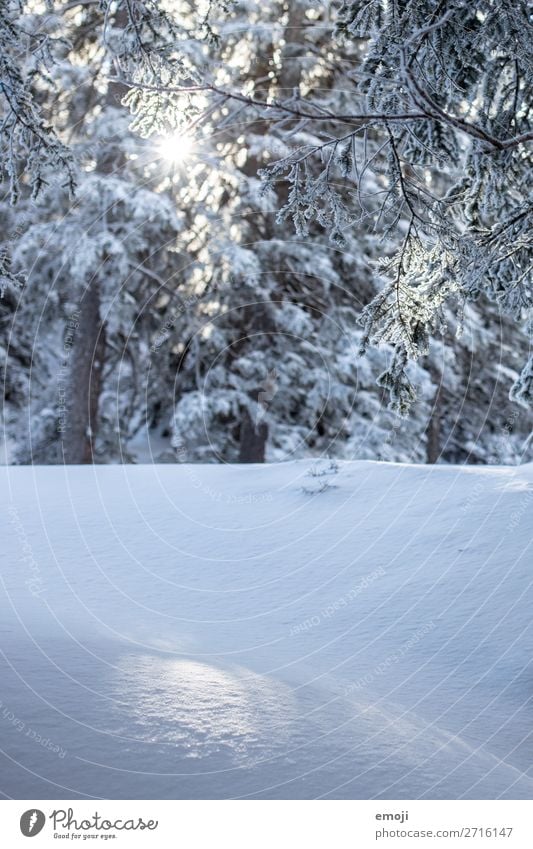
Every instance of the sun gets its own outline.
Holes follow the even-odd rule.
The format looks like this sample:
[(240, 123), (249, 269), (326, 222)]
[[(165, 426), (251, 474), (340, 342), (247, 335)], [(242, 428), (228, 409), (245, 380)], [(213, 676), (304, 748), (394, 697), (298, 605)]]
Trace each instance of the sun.
[(177, 133), (163, 138), (157, 145), (157, 149), (160, 157), (168, 162), (176, 164), (182, 163), (189, 158), (193, 151), (194, 143), (192, 136)]

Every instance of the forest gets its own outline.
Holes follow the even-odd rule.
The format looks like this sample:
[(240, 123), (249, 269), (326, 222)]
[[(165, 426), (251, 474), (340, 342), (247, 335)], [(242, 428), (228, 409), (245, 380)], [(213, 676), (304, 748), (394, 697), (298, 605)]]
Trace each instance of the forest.
[(10, 0), (0, 9), (2, 144), (1, 277), (2, 461), (8, 464), (187, 462), (269, 462), (310, 457), (463, 464), (516, 464), (531, 459), (533, 364), (531, 357), (531, 10), (526, 0), (321, 2), (302, 0), (209, 0), (200, 4), (179, 0)]

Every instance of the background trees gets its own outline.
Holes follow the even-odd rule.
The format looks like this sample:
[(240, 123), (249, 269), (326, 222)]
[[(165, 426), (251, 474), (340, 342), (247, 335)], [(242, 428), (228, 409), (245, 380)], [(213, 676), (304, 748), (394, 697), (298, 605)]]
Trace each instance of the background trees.
[(531, 396), (527, 319), (531, 304), (530, 257), (527, 235), (531, 215), (529, 158), (531, 73), (527, 3), (416, 3), (345, 3), (341, 6), (293, 2), (210, 4), (203, 13), (188, 4), (130, 1), (105, 4), (59, 2), (37, 13), (33, 4), (12, 5), (3, 20), (11, 69), (4, 76), (5, 188), (18, 199), (15, 207), (3, 204), (6, 228), (2, 317), (6, 331), (4, 419), (11, 461), (72, 462), (131, 460), (255, 461), (321, 454), (424, 461), (514, 462), (520, 458), (532, 417), (506, 397), (525, 402)]

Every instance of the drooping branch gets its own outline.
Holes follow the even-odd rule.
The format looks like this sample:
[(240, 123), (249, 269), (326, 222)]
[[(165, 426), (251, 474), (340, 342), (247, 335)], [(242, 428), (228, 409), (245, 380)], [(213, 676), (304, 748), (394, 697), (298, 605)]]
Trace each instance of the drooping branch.
[(409, 110), (397, 113), (375, 112), (334, 113), (323, 109), (316, 104), (312, 104), (318, 111), (312, 112), (275, 99), (264, 101), (249, 95), (225, 89), (212, 83), (188, 86), (156, 85), (120, 78), (116, 80), (131, 88), (153, 92), (171, 94), (211, 93), (218, 95), (227, 100), (233, 100), (266, 112), (273, 112), (272, 119), (276, 121), (281, 118), (279, 113), (307, 121), (319, 121), (348, 124), (363, 122), (387, 125), (388, 123), (424, 121), (439, 121), (463, 132), (474, 138), (482, 140), (489, 146), (497, 150), (508, 150), (533, 140), (533, 131), (523, 133), (507, 139), (499, 139), (478, 126), (451, 114), (440, 108), (420, 86), (410, 71), (406, 68), (406, 75), (418, 97), (415, 105), (419, 111)]

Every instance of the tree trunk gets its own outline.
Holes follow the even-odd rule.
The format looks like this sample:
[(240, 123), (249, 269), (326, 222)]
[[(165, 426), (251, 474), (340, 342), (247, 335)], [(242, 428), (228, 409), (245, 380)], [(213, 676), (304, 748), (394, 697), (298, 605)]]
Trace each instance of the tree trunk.
[(255, 423), (252, 419), (248, 410), (244, 410), (240, 430), (240, 441), (239, 463), (264, 463), (266, 443), (268, 436), (268, 425), (264, 422)]
[(62, 442), (64, 462), (70, 464), (81, 464), (93, 462), (93, 439), (97, 429), (98, 409), (105, 350), (105, 328), (100, 318), (100, 296), (98, 283), (95, 278), (89, 285), (83, 297), (80, 308), (79, 325), (72, 345), (70, 361), (70, 374), (66, 400), (67, 414), (65, 431)]
[[(102, 387), (102, 374), (105, 358), (106, 341), (105, 326), (100, 317), (100, 282), (95, 276), (88, 284), (81, 301), (79, 323), (71, 352), (69, 382), (66, 404), (68, 413), (63, 441), (63, 457), (67, 464), (83, 464), (92, 463), (94, 458), (94, 440), (97, 432), (99, 399)], [(98, 174), (108, 175), (118, 172), (125, 162), (125, 155), (121, 147), (121, 138), (111, 132), (109, 139), (101, 139), (95, 169)], [(127, 91), (127, 86), (119, 82), (109, 82), (105, 101), (106, 107), (121, 108), (120, 101)], [(114, 26), (124, 28), (127, 23), (127, 12), (120, 8), (114, 16)]]
[(441, 456), (441, 430), (442, 406), (442, 377), (434, 367), (429, 366), (429, 372), (432, 378), (433, 382), (437, 384), (437, 389), (434, 398), (432, 411), (426, 429), (426, 464), (436, 464)]

